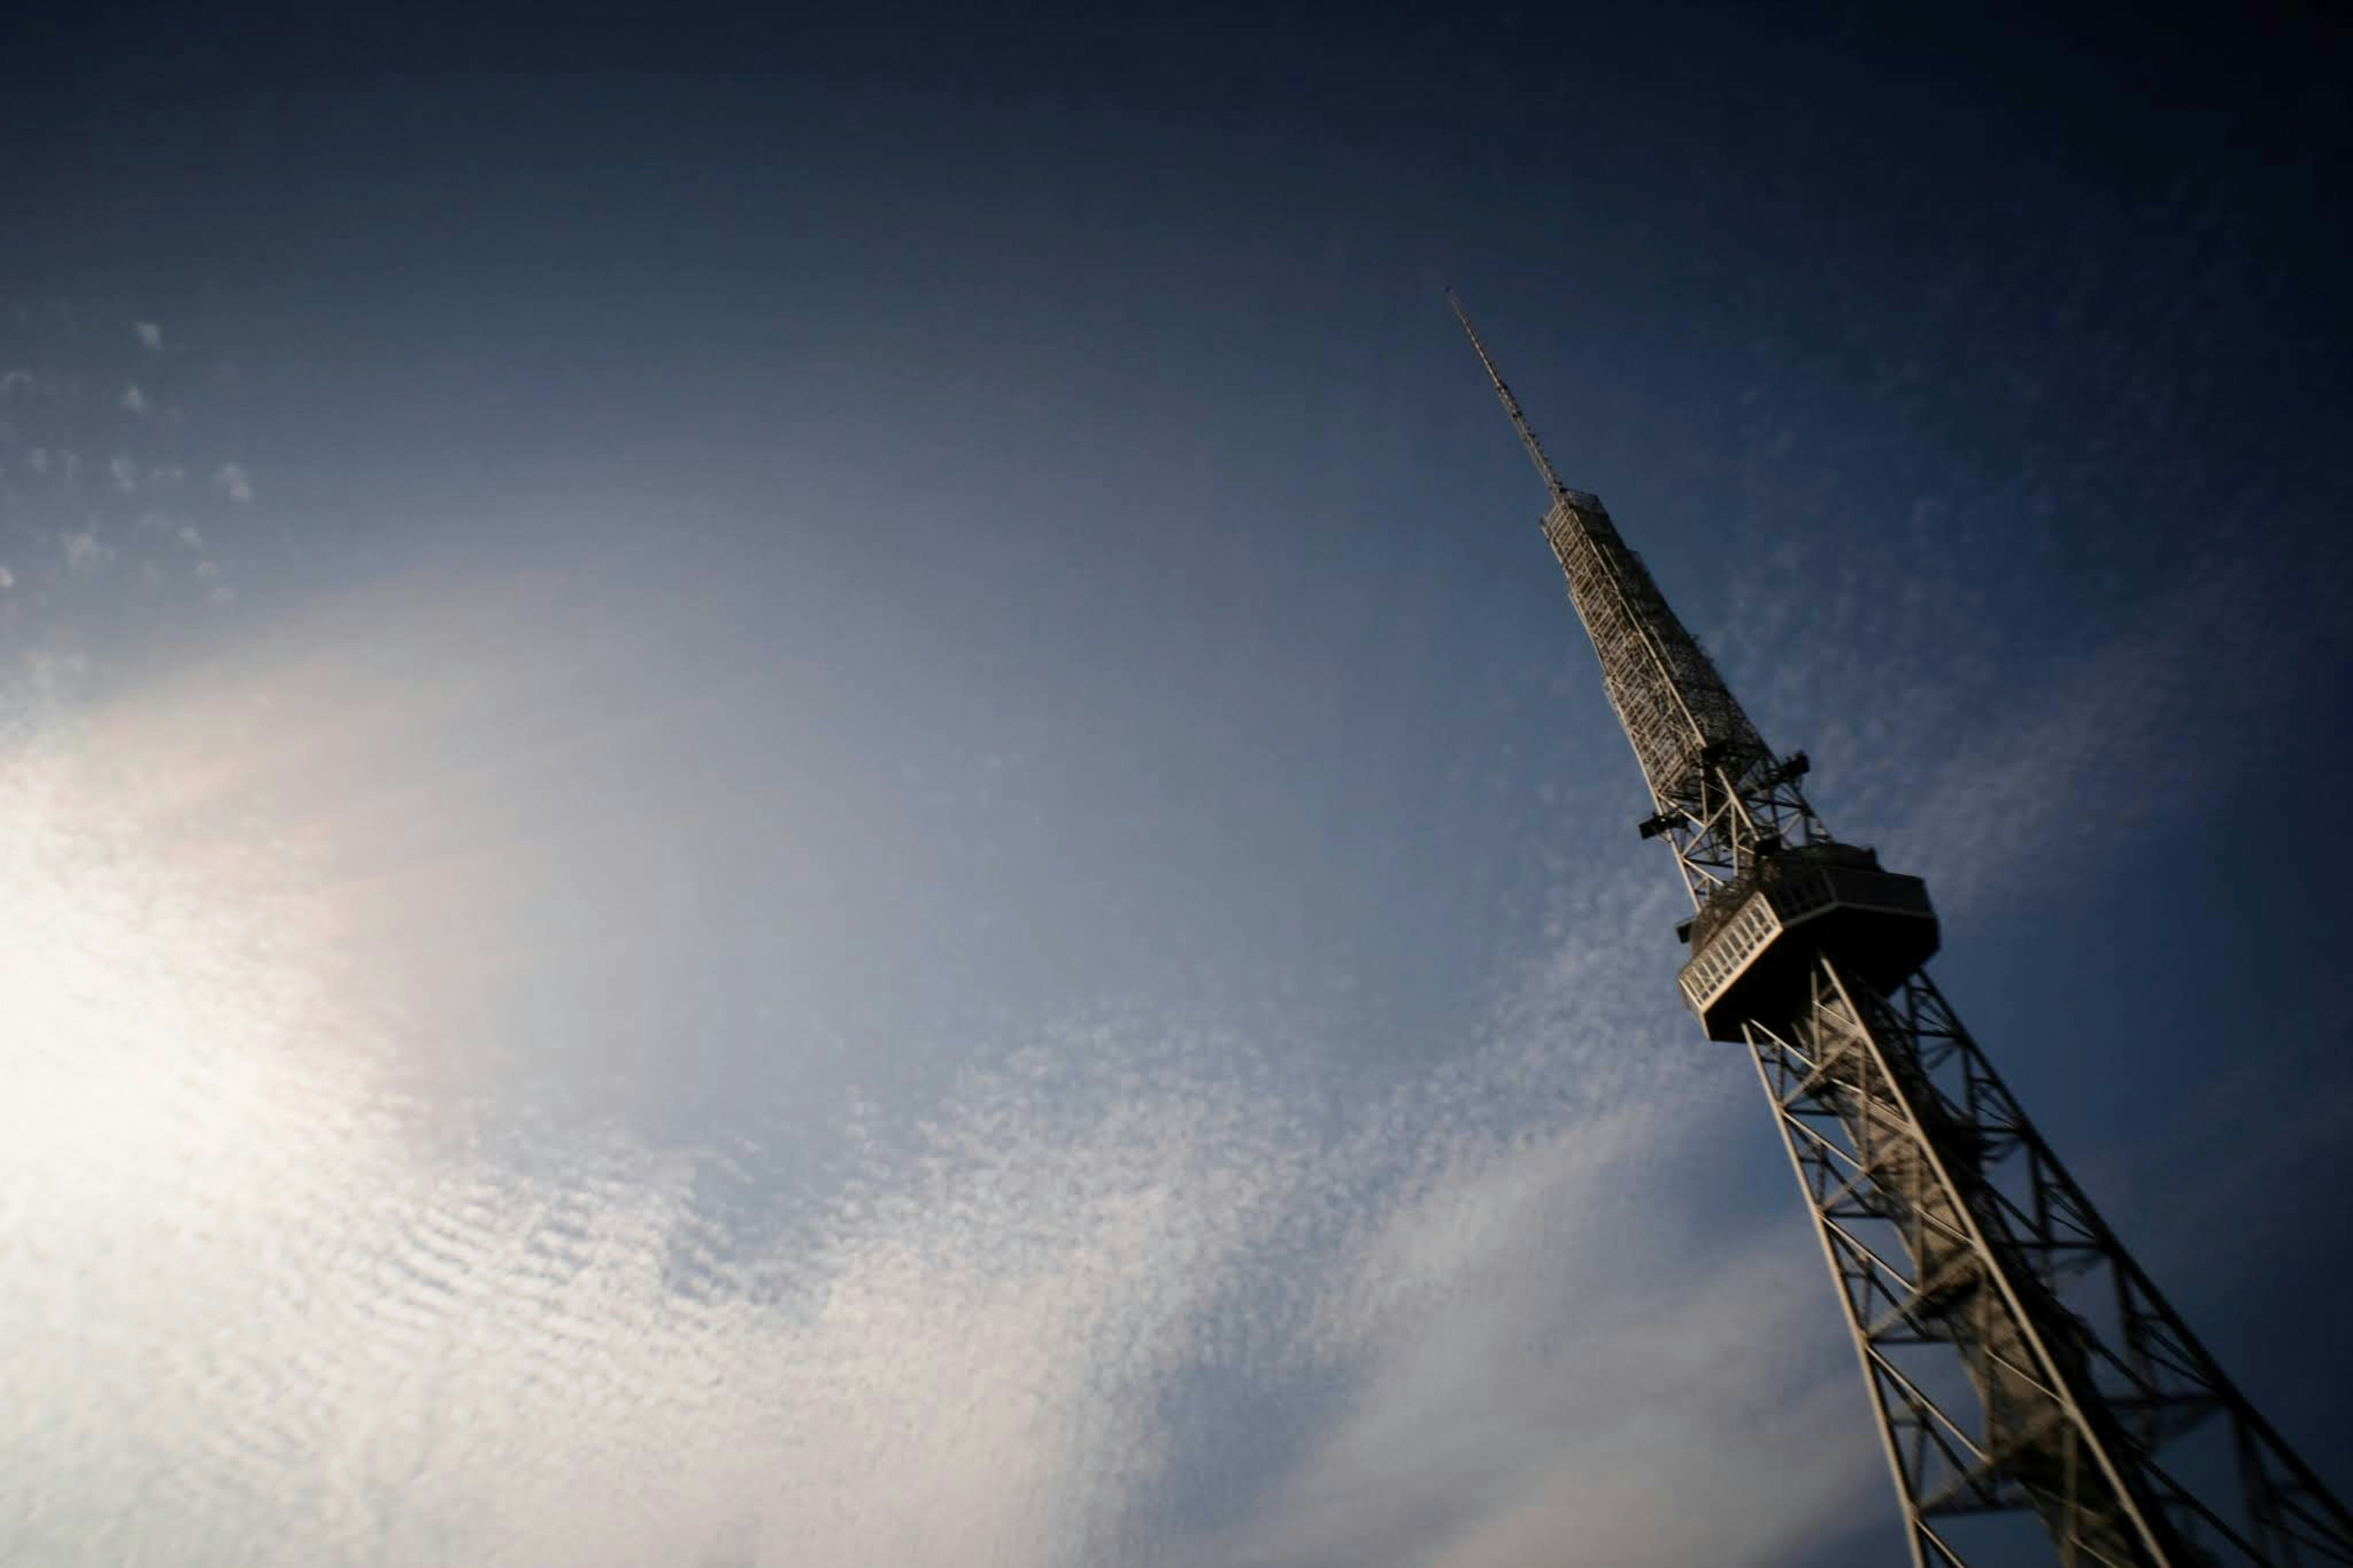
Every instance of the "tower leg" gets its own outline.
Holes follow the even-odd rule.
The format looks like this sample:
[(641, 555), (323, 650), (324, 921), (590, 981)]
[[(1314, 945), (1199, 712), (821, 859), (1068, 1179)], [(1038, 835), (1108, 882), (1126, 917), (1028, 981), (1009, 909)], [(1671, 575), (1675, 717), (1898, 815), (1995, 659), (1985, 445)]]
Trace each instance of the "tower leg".
[[(1915, 1564), (1963, 1563), (1970, 1515), (2038, 1514), (2063, 1563), (2111, 1565), (2353, 1563), (2353, 1524), (2214, 1367), (2050, 1152), (1924, 973), (1909, 977), (1888, 1002), (1850, 985), (1833, 956), (1819, 958), (1791, 1016), (1747, 1022), (1744, 1033), (1817, 1229), (1863, 1371), (1896, 1486)], [(2201, 1428), (2227, 1430), (2225, 1475), (2189, 1441)]]

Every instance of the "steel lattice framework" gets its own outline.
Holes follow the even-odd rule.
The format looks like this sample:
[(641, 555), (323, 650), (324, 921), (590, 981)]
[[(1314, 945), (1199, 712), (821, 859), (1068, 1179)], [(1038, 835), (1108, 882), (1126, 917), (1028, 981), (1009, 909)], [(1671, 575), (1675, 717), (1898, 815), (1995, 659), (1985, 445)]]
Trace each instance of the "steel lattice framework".
[(1801, 790), (1807, 758), (1775, 756), (1595, 496), (1566, 488), (1452, 292), (1448, 297), (1551, 498), (1543, 524), (1652, 797), (1640, 832), (1669, 842), (1694, 903), (1681, 989), (1710, 1037), (1747, 1047), (1812, 1216), (1858, 1353), (1917, 1566), (2018, 1561), (2017, 1521), (2039, 1520), (2063, 1564), (2353, 1564), (2353, 1517), (2239, 1392), (2127, 1252), (2019, 1105), (1922, 967), (1938, 945), (1936, 921), (1920, 880), (1880, 868), (1873, 852), (1831, 839)]

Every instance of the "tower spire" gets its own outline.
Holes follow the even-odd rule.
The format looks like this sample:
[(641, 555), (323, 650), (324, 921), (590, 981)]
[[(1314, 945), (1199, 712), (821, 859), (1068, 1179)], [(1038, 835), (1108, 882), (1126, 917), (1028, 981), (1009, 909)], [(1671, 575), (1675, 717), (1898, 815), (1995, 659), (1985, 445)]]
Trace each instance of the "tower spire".
[(1873, 850), (1831, 840), (1799, 789), (1805, 754), (1777, 760), (1596, 497), (1564, 487), (1451, 288), (1447, 295), (1552, 500), (1543, 524), (1653, 799), (1641, 834), (1669, 843), (1695, 906), (1678, 984), (1709, 1038), (1741, 1044), (1757, 1071), (1831, 1269), (1894, 1480), (1914, 1568), (2025, 1563), (2039, 1535), (2063, 1563), (2093, 1568), (2272, 1568), (2353, 1562), (2353, 1516), (2228, 1378), (2076, 1184), (1926, 973), (1939, 931), (1921, 879), (1882, 869)]
[(1457, 292), (1449, 284), (1444, 290), (1446, 299), (1487, 373), (1496, 395), (1550, 495), (1558, 498), (1567, 493), (1539, 439), (1475, 330)]
[(1451, 289), (1447, 295), (1552, 500), (1542, 526), (1600, 662), (1606, 691), (1642, 768), (1655, 811), (1641, 826), (1645, 837), (1666, 836), (1672, 844), (1693, 902), (1703, 910), (1717, 890), (1751, 870), (1761, 855), (1778, 846), (1810, 843), (1822, 834), (1796, 782), (1806, 767), (1802, 756), (1778, 763), (1696, 639), (1676, 617), (1637, 553), (1627, 547), (1599, 498), (1564, 485)]

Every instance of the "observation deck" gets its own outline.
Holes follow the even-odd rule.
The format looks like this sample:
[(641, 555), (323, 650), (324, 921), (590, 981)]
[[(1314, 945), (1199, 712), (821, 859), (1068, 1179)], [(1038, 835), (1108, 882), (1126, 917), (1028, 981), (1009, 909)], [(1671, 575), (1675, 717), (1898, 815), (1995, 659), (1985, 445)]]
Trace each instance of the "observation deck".
[(1689, 938), (1694, 952), (1678, 975), (1683, 997), (1712, 1040), (1739, 1041), (1744, 1017), (1782, 1018), (1802, 996), (1814, 958), (1826, 952), (1837, 961), (1841, 973), (1883, 995), (1929, 958), (1939, 946), (1938, 925), (1921, 879), (1880, 868), (1874, 850), (1825, 840), (1778, 851), (1714, 895), (1691, 924)]

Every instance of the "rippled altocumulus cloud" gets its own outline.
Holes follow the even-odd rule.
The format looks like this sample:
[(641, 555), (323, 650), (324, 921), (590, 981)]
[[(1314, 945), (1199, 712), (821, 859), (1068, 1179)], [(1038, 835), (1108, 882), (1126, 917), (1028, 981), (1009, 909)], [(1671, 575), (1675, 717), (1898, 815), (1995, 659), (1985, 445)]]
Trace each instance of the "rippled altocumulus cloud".
[[(862, 1103), (837, 1178), (763, 1192), (758, 1224), (712, 1211), (712, 1179), (756, 1190), (759, 1140), (799, 1135), (793, 1118), (685, 1148), (594, 1115), (539, 1114), (475, 1083), (416, 1072), (417, 1010), (356, 978), (407, 927), (369, 909), (384, 889), (336, 865), (332, 823), (227, 809), (220, 766), (291, 767), (265, 751), (208, 768), (205, 741), (239, 706), (196, 684), (167, 700), (29, 727), (0, 764), (0, 963), (5, 963), (0, 1237), (12, 1404), (0, 1429), (0, 1519), (11, 1554), (48, 1563), (406, 1563), (1355, 1562), (1377, 1543), (1396, 1561), (1440, 1564), (1671, 1561), (1736, 1518), (1761, 1562), (1870, 1475), (1847, 1385), (1776, 1343), (1820, 1294), (1805, 1254), (1779, 1244), (1689, 1256), (1694, 1237), (1630, 1229), (1637, 1193), (1725, 1103), (1692, 1082), (1691, 1053), (1644, 1053), (1661, 1015), (1616, 1002), (1634, 988), (1617, 943), (1562, 942), (1503, 987), (1481, 1039), (1332, 1119), (1253, 1065), (1252, 1041), (1127, 1011), (1052, 1024), (923, 1108)], [(1699, 1511), (1671, 1496), (1746, 1465), (1688, 1406), (1725, 1398), (1770, 1409), (1810, 1459), (1762, 1496), (1727, 1484)], [(1274, 1468), (1248, 1485), (1200, 1486), (1200, 1461), (1314, 1383)], [(1572, 925), (1588, 932), (1658, 921), (1657, 891), (1599, 888)], [(417, 980), (479, 981), (429, 944)], [(1214, 1406), (1195, 1394), (1216, 1379), (1244, 1392)]]
[[(544, 1096), (565, 1069), (503, 1070), (490, 1049), (569, 986), (562, 1024), (650, 1083), (680, 1020), (659, 984), (697, 964), (698, 917), (595, 872), (633, 856), (627, 800), (550, 822), (575, 776), (608, 779), (586, 733), (661, 734), (644, 654), (538, 584), (401, 582), (94, 710), (34, 690), (0, 755), (0, 1555), (53, 1563), (928, 1563), (1411, 1564), (1432, 1568), (1789, 1560), (1881, 1485), (1852, 1371), (1797, 1215), (1753, 1234), (1709, 1218), (1692, 1168), (1733, 1127), (1762, 1136), (1740, 1065), (1692, 1041), (1636, 932), (1670, 924), (1670, 878), (1564, 879), (1546, 942), (1499, 977), (1464, 1036), (1363, 1087), (1270, 1068), (1283, 1046), (1229, 1018), (1092, 1004), (1080, 976), (1065, 1014), (1014, 1021), (941, 1093), (892, 1095), (720, 1058), (719, 1094), (744, 1104), (686, 1138), (616, 1111), (625, 1095)], [(2031, 853), (2086, 757), (2147, 752), (2195, 659), (2250, 643), (2252, 590), (2118, 640), (1984, 752), (2024, 810), (1975, 837), (1963, 889)], [(1934, 768), (1842, 769), (1841, 788), (1884, 818)], [(761, 831), (791, 832), (814, 776), (760, 780)], [(823, 1173), (777, 1177), (776, 1146), (824, 1141)], [(128, 557), (93, 561), (97, 589), (147, 590)], [(906, 1040), (910, 1058), (955, 1058), (954, 1043)], [(1596, 781), (1620, 816), (1630, 774)], [(109, 538), (164, 537), (132, 519)]]
[[(1740, 1064), (1692, 1040), (1637, 932), (1671, 923), (1669, 878), (1564, 881), (1545, 941), (1500, 975), (1463, 1037), (1359, 1087), (1269, 1067), (1286, 1046), (1229, 1018), (1073, 1001), (1060, 1016), (1014, 1020), (936, 1095), (733, 1068), (743, 1105), (685, 1138), (615, 1110), (628, 1096), (547, 1097), (556, 1073), (486, 1067), (483, 1043), (566, 983), (587, 998), (566, 1015), (643, 1069), (677, 1020), (644, 982), (693, 967), (698, 925), (633, 896), (590, 916), (582, 865), (634, 854), (626, 837), (551, 828), (584, 729), (657, 732), (638, 656), (531, 583), (403, 584), (111, 702), (22, 698), (0, 763), (0, 1262), (12, 1287), (0, 1300), (0, 1554), (51, 1563), (1096, 1563), (1470, 1567), (1788, 1560), (1876, 1498), (1881, 1470), (1801, 1221), (1726, 1225), (1707, 1146), (1748, 1135), (1757, 1183), (1782, 1183)], [(2020, 721), (2009, 750), (2023, 791), (2062, 797), (2084, 750), (2143, 742), (2211, 623), (2173, 617)], [(1979, 881), (2039, 841), (2017, 833), (1978, 845)], [(776, 1148), (820, 1139), (828, 1159), (777, 1177)]]
[(691, 1196), (697, 1156), (662, 1156), (626, 1134), (573, 1126), (480, 1152), (466, 1110), (406, 1098), (383, 1077), (381, 1047), (311, 984), (328, 942), (311, 900), (269, 885), (287, 867), (263, 853), (183, 856), (83, 746), (13, 756), (5, 778), (10, 1121), (5, 1140), (13, 1415), (0, 1426), (14, 1548), (44, 1561), (646, 1563), (714, 1552), (783, 1561), (1067, 1560), (1145, 1455), (1143, 1400), (1161, 1369), (1195, 1352), (1183, 1326), (1199, 1291), (1263, 1217), (1284, 1176), (1241, 1106), (1144, 1087), (1047, 1127), (1014, 1082), (976, 1086), (942, 1121), (874, 1160), (785, 1247), (743, 1252), (702, 1223)]

